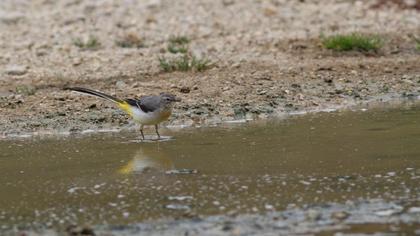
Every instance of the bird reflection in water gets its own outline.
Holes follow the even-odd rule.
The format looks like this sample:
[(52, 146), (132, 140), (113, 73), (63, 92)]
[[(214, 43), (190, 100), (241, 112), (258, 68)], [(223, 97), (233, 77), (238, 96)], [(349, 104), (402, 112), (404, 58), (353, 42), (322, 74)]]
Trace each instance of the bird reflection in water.
[(152, 171), (153, 172), (163, 172), (174, 169), (174, 165), (173, 162), (164, 151), (151, 147), (149, 148), (145, 147), (141, 147), (135, 154), (131, 160), (124, 166), (118, 170), (119, 173), (124, 174), (139, 174), (148, 172)]

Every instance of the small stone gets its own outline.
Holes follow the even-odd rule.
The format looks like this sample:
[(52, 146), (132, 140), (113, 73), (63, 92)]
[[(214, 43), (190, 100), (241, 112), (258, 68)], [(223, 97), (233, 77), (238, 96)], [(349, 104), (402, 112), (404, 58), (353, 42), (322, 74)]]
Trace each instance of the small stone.
[(122, 214), (124, 218), (128, 218), (130, 214), (128, 213), (130, 212), (123, 212), (123, 214)]
[(375, 212), (375, 215), (383, 217), (388, 216), (390, 216), (398, 212), (393, 209), (389, 209), (387, 210), (383, 210)]
[(35, 53), (37, 57), (41, 57), (47, 55), (48, 53), (49, 52), (45, 49), (39, 48), (38, 50), (37, 48)]
[(226, 221), (228, 222), (224, 222), (224, 224), (222, 228), (223, 231), (230, 231), (234, 229), (233, 224), (232, 222)]
[(309, 220), (315, 221), (320, 220), (322, 215), (321, 214), (319, 211), (314, 209), (311, 209), (306, 212), (306, 218)]
[(240, 67), (240, 63), (234, 63), (234, 65), (233, 63), (231, 67), (234, 68), (239, 68)]
[(116, 84), (116, 86), (117, 88), (122, 90), (123, 89), (127, 87), (127, 84), (123, 81), (119, 80), (121, 81), (117, 81)]
[(27, 68), (26, 66), (18, 65), (11, 65), (7, 67), (5, 71), (7, 73), (5, 74), (12, 75), (17, 75), (15, 76), (23, 75), (27, 73)]
[(289, 225), (287, 222), (283, 221), (279, 221), (275, 223), (273, 224), (275, 225), (273, 225), (275, 229), (286, 229), (290, 226)]
[(148, 24), (156, 23), (157, 21), (157, 19), (153, 16), (147, 16), (146, 21), (147, 25)]
[(150, 1), (146, 1), (145, 6), (150, 9), (159, 7), (162, 3), (161, 4), (161, 0), (148, 0)]
[(274, 206), (269, 204), (265, 204), (265, 206), (264, 206), (266, 210), (274, 210)]
[(80, 232), (80, 235), (89, 236), (94, 236), (95, 234), (95, 233), (93, 229), (87, 226), (85, 226), (85, 228), (84, 226)]
[(82, 59), (80, 58), (75, 58), (72, 60), (72, 64), (73, 66), (77, 66), (81, 64), (82, 64)]
[(134, 82), (131, 87), (133, 88), (137, 88), (140, 87), (139, 83), (138, 82)]
[(408, 209), (408, 213), (420, 213), (420, 207), (412, 207)]
[(334, 219), (338, 220), (340, 221), (345, 219), (349, 217), (347, 216), (351, 215), (349, 213), (342, 211), (338, 211), (340, 212), (336, 212), (332, 213), (331, 217)]
[(191, 196), (170, 196), (169, 195), (168, 200), (173, 201), (182, 201), (191, 200), (194, 198)]
[(329, 84), (330, 84), (334, 81), (330, 78), (325, 78), (324, 81), (325, 82)]
[(167, 204), (169, 205), (165, 205), (166, 210), (167, 209), (174, 210), (190, 210), (190, 207), (188, 205), (174, 204)]
[(392, 69), (388, 67), (386, 67), (385, 69), (384, 67), (384, 72), (387, 73), (392, 73)]
[(193, 169), (177, 169), (173, 170), (170, 170), (165, 172), (165, 174), (197, 174), (198, 172), (197, 170)]
[(271, 17), (276, 15), (277, 13), (276, 8), (271, 7), (269, 8), (265, 8), (263, 12), (266, 17)]
[(393, 176), (397, 175), (396, 174), (396, 172), (388, 172), (387, 175), (392, 177)]
[(11, 25), (11, 24), (15, 24), (25, 19), (25, 16), (22, 14), (18, 13), (14, 13), (0, 12), (0, 22)]
[(223, 0), (222, 2), (224, 6), (229, 6), (235, 4), (235, 1), (233, 0)]
[(189, 88), (190, 87), (184, 86), (180, 88), (180, 92), (183, 93), (190, 93), (191, 89)]
[(297, 93), (297, 97), (299, 101), (304, 101), (305, 97), (303, 94), (299, 93), (298, 95)]
[(319, 67), (315, 70), (320, 71), (333, 71), (333, 68), (330, 66), (322, 66), (320, 67)]

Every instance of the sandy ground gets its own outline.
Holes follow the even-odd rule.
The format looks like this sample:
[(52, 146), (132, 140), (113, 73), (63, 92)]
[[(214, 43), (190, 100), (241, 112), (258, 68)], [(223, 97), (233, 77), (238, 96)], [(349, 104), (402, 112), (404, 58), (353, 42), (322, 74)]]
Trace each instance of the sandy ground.
[[(420, 14), (415, 5), (407, 5), (403, 8), (378, 4), (374, 0), (367, 4), (360, 1), (266, 1), (236, 0), (200, 1), (190, 0), (178, 1), (160, 0), (138, 1), (131, 0), (119, 1), (42, 0), (26, 1), (5, 0), (0, 2), (0, 88), (1, 136), (26, 133), (59, 132), (130, 127), (127, 116), (107, 102), (62, 90), (63, 86), (84, 86), (123, 97), (135, 97), (167, 91), (182, 97), (183, 101), (175, 107), (174, 116), (165, 124), (180, 125), (207, 124), (236, 119), (255, 119), (295, 112), (317, 110), (352, 105), (385, 98), (416, 97), (419, 92), (420, 73), (420, 53), (410, 35), (420, 35)], [(192, 39), (189, 47), (193, 56), (210, 58), (213, 67), (203, 72), (180, 72), (164, 73), (159, 66), (158, 57), (173, 56), (166, 50), (169, 38), (174, 35), (184, 35)], [(384, 47), (376, 53), (337, 53), (321, 48), (320, 35), (355, 32), (380, 34), (385, 39)], [(129, 34), (137, 36), (143, 46), (139, 48), (122, 48), (115, 43)], [(86, 40), (90, 37), (96, 37), (101, 46), (94, 50), (81, 49), (74, 44), (76, 39)]]

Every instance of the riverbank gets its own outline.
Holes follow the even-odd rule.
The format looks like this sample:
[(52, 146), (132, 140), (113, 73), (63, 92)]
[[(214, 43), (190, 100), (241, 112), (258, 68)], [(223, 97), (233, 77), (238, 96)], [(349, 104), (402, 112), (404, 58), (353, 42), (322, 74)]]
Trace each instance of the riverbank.
[[(3, 1), (0, 29), (8, 34), (1, 35), (0, 60), (0, 90), (1, 136), (38, 133), (71, 132), (104, 129), (134, 129), (127, 116), (107, 102), (62, 90), (63, 86), (83, 86), (109, 93), (121, 97), (138, 97), (149, 94), (157, 94), (163, 91), (174, 93), (184, 100), (175, 107), (171, 120), (163, 125), (205, 125), (240, 119), (261, 119), (297, 112), (313, 111), (351, 106), (371, 101), (418, 96), (420, 76), (420, 52), (416, 50), (412, 35), (419, 34), (419, 14), (415, 8), (364, 4), (357, 2), (328, 1), (321, 4), (316, 1), (306, 2), (285, 1), (265, 2), (243, 1), (217, 1), (212, 3), (156, 1), (122, 3), (64, 0), (57, 3), (42, 1), (23, 2)], [(167, 50), (169, 38), (174, 35), (186, 36), (190, 42), (188, 46), (191, 54), (210, 60), (209, 68), (201, 72), (162, 72), (158, 58), (174, 56)], [(374, 33), (380, 35), (384, 42), (383, 48), (373, 53), (352, 52), (348, 53), (332, 52), (322, 47), (320, 36), (350, 32)], [(120, 43), (128, 34), (131, 41), (137, 42), (136, 47)], [(90, 40), (91, 49), (83, 45)]]

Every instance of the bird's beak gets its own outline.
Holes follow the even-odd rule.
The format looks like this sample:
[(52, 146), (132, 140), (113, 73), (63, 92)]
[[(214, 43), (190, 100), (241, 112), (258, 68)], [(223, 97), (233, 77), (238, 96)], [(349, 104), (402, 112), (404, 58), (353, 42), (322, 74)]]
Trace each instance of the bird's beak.
[(174, 101), (176, 102), (180, 102), (181, 100), (181, 98), (177, 97), (176, 96)]

